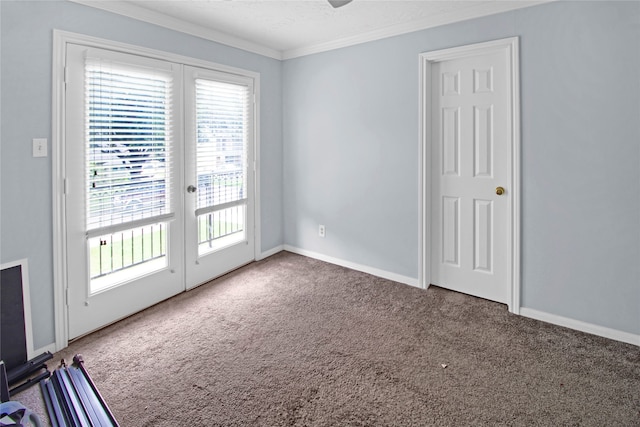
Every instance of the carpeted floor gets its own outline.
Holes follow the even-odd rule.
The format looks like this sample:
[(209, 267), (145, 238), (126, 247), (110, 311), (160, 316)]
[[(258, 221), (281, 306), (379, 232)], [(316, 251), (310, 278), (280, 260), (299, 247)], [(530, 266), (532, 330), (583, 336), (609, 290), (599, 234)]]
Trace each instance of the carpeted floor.
[[(86, 366), (122, 426), (326, 426), (533, 425), (640, 426), (640, 348), (509, 314), (506, 306), (434, 287), (425, 291), (283, 251), (167, 301), (72, 343), (54, 358), (71, 360), (75, 353), (83, 353)], [(28, 403), (38, 388), (17, 396)]]

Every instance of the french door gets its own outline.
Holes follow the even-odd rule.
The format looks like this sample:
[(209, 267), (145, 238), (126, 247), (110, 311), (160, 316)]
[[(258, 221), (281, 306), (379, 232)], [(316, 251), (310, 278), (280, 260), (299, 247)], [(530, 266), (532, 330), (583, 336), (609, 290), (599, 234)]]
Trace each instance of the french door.
[(253, 140), (253, 81), (247, 77), (232, 75), (194, 67), (185, 67), (185, 90), (187, 154), (185, 211), (186, 225), (186, 287), (191, 288), (254, 259), (254, 200), (251, 196), (254, 192), (253, 144), (246, 143)]
[(65, 145), (64, 154), (68, 338), (72, 339), (129, 315), (254, 260), (253, 79), (191, 67), (167, 61), (68, 43), (66, 61), (65, 122)]

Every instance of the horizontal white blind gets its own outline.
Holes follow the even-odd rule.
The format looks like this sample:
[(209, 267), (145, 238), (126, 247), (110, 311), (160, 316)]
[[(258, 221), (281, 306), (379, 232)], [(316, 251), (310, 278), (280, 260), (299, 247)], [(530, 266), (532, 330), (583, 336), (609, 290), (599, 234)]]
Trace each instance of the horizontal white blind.
[(87, 58), (85, 65), (85, 133), (86, 137), (85, 152), (87, 178), (87, 229), (89, 233), (109, 229), (125, 228), (128, 223), (152, 222), (157, 218), (166, 219), (171, 212), (169, 192), (171, 187), (172, 141), (172, 75), (165, 71), (91, 58)]
[(250, 90), (248, 86), (205, 79), (195, 79), (196, 107), (196, 131), (197, 147), (196, 166), (198, 183), (197, 206), (198, 212), (211, 211), (234, 202), (238, 202), (247, 198), (247, 148), (249, 125)]

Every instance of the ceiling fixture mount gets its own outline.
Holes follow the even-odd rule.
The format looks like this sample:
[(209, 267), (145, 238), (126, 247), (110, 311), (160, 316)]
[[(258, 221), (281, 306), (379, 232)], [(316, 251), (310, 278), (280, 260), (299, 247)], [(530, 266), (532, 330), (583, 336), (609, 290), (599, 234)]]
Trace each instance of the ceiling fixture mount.
[(353, 0), (328, 0), (328, 1), (331, 5), (334, 8), (338, 8), (343, 6), (351, 2)]

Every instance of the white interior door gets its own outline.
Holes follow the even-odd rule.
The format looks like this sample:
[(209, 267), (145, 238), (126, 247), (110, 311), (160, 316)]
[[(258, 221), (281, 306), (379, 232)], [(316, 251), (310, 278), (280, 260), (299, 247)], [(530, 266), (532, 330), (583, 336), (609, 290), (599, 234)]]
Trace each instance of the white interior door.
[(181, 68), (178, 64), (71, 44), (67, 47), (65, 113), (65, 208), (67, 255), (67, 295), (69, 338), (77, 337), (145, 308), (184, 290), (182, 197), (181, 120), (180, 98)]
[(431, 69), (431, 284), (510, 305), (511, 292), (509, 276), (512, 260), (510, 251), (512, 222), (510, 211), (513, 196), (511, 159), (512, 133), (512, 119), (511, 114), (512, 86), (508, 50), (503, 48), (479, 53), (471, 50), (457, 58), (433, 62)]
[(185, 93), (186, 115), (185, 125), (187, 154), (186, 170), (185, 229), (186, 279), (187, 289), (196, 286), (247, 263), (255, 259), (254, 246), (254, 85), (252, 78), (193, 67), (185, 67)]

